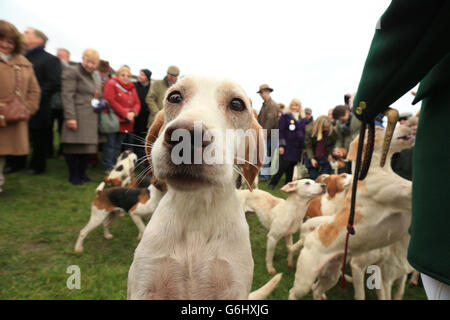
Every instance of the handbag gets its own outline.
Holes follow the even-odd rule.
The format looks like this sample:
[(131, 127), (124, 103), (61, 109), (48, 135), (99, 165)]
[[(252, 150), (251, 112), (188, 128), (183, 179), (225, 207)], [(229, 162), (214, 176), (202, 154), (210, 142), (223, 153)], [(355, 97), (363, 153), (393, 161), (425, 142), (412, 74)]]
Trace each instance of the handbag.
[(107, 134), (119, 132), (119, 128), (120, 126), (118, 117), (115, 114), (109, 106), (107, 107), (108, 111), (107, 113), (103, 112), (100, 113), (99, 118), (99, 132), (103, 134)]
[(295, 166), (294, 173), (294, 178), (296, 178), (298, 180), (309, 177), (309, 173), (307, 167), (306, 169), (305, 160), (305, 155), (302, 155), (302, 158), (300, 162)]
[(9, 123), (14, 123), (16, 122), (28, 120), (30, 116), (30, 112), (26, 108), (22, 99), (20, 90), (21, 88), (21, 71), (20, 66), (14, 65), (15, 72), (16, 84), (14, 91), (10, 96), (0, 102), (0, 126), (5, 126)]

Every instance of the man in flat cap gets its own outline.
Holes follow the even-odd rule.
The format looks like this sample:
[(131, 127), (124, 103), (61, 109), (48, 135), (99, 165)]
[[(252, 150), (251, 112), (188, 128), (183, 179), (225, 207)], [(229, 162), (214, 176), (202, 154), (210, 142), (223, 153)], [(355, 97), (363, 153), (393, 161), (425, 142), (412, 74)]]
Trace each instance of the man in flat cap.
[(366, 61), (355, 99), (353, 111), (356, 117), (363, 121), (373, 121), (375, 117), (420, 82), (419, 88), (413, 103), (422, 102), (413, 156), (412, 199), (412, 219), (409, 231), (411, 238), (408, 250), (408, 261), (414, 268), (422, 273), (422, 279), (429, 299), (450, 299), (450, 206), (448, 181), (450, 177), (450, 139), (448, 139), (448, 120), (450, 116), (450, 42), (448, 38), (450, 34), (450, 1), (438, 0), (434, 1), (418, 0), (403, 1), (393, 0), (388, 8), (379, 20)]
[(263, 100), (263, 104), (258, 116), (258, 121), (262, 128), (267, 130), (266, 143), (267, 157), (264, 166), (261, 171), (260, 178), (261, 181), (265, 181), (269, 180), (270, 176), (271, 159), (273, 155), (274, 148), (272, 148), (271, 143), (271, 129), (278, 129), (278, 113), (279, 107), (277, 103), (271, 98), (270, 94), (273, 90), (268, 84), (264, 84), (259, 87), (258, 92)]
[(152, 81), (150, 88), (145, 100), (149, 108), (148, 127), (152, 125), (156, 114), (163, 108), (163, 99), (168, 88), (176, 82), (180, 72), (178, 67), (174, 66), (170, 66), (167, 71), (167, 75), (161, 80)]

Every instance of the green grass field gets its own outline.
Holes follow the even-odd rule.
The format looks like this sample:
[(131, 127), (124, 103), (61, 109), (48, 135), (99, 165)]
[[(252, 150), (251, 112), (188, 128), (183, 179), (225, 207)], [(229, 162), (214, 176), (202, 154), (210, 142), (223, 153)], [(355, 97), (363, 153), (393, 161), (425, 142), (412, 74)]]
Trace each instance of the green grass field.
[[(102, 227), (98, 228), (87, 237), (84, 243), (84, 254), (74, 254), (74, 245), (80, 230), (88, 221), (90, 214), (90, 205), (95, 196), (94, 191), (103, 176), (101, 169), (89, 169), (88, 174), (94, 182), (78, 186), (71, 185), (67, 180), (67, 168), (64, 161), (57, 159), (48, 159), (48, 173), (41, 176), (29, 176), (22, 172), (7, 175), (4, 189), (8, 196), (0, 198), (0, 299), (126, 299), (128, 272), (137, 243), (137, 228), (128, 216), (119, 218), (112, 223), (111, 231), (114, 236), (112, 240), (104, 240)], [(266, 271), (265, 264), (266, 231), (252, 213), (248, 218), (255, 266), (254, 273), (253, 289), (259, 288), (271, 278)], [(279, 285), (269, 298), (283, 300), (288, 298), (288, 290), (293, 286), (295, 270), (288, 268), (285, 260), (286, 252), (284, 241), (279, 241), (273, 262), (277, 271), (283, 273), (283, 277)], [(69, 290), (65, 284), (70, 275), (66, 271), (70, 265), (79, 265), (81, 272), (81, 289)], [(346, 290), (342, 290), (338, 285), (327, 293), (329, 299), (353, 299), (353, 288), (349, 283)], [(403, 299), (426, 299), (424, 288), (407, 288)], [(376, 299), (376, 294), (371, 290), (366, 290), (368, 299)], [(277, 196), (286, 197), (280, 191), (272, 191)], [(267, 184), (261, 183), (260, 188), (267, 190)], [(313, 299), (310, 293), (305, 299)]]

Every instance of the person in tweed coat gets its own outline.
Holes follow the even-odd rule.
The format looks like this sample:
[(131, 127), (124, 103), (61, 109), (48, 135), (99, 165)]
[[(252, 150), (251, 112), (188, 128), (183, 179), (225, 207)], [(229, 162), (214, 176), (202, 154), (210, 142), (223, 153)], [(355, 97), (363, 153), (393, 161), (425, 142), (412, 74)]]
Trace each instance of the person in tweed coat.
[(62, 78), (62, 97), (65, 122), (62, 131), (61, 142), (64, 143), (63, 147), (63, 151), (69, 170), (69, 181), (75, 185), (79, 185), (90, 180), (86, 173), (90, 154), (97, 152), (98, 136), (98, 116), (91, 104), (91, 100), (96, 96), (100, 97), (101, 91), (101, 81), (95, 71), (99, 62), (99, 55), (97, 51), (93, 49), (86, 49), (83, 54), (82, 61), (79, 65), (67, 67), (64, 71)]

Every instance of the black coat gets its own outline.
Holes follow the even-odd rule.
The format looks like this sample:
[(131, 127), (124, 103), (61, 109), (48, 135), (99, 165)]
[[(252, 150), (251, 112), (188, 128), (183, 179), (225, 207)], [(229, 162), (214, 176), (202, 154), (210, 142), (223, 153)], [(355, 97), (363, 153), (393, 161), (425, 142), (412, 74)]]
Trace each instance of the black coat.
[(148, 92), (150, 87), (150, 83), (148, 86), (143, 86), (141, 83), (137, 82), (135, 84), (137, 94), (139, 98), (141, 104), (141, 108), (139, 113), (137, 117), (135, 118), (134, 129), (134, 133), (137, 135), (141, 135), (147, 132), (148, 128), (148, 124), (149, 110), (147, 103), (145, 101)]
[(33, 64), (34, 71), (40, 87), (41, 89), (41, 98), (38, 111), (30, 118), (29, 125), (30, 129), (39, 129), (51, 127), (51, 101), (53, 94), (61, 90), (61, 78), (62, 68), (60, 60), (55, 56), (45, 51), (43, 46), (28, 51), (25, 55), (28, 60)]

